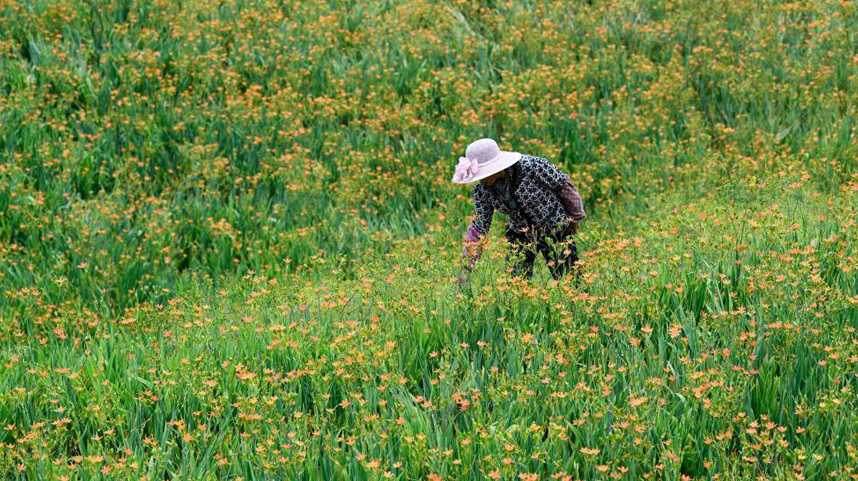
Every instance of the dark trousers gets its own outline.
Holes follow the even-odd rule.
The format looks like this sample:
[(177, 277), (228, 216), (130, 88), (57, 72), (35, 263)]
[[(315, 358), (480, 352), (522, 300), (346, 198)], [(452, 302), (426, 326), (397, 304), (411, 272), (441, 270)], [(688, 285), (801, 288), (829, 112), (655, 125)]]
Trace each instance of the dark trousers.
[(507, 262), (512, 264), (512, 275), (517, 276), (523, 276), (530, 279), (533, 273), (533, 266), (538, 253), (542, 254), (553, 278), (558, 279), (574, 268), (578, 258), (576, 245), (574, 239), (574, 229), (571, 224), (558, 232), (547, 234), (538, 234), (534, 232), (525, 233), (514, 231), (508, 228), (505, 234), (506, 239), (510, 242), (511, 247)]

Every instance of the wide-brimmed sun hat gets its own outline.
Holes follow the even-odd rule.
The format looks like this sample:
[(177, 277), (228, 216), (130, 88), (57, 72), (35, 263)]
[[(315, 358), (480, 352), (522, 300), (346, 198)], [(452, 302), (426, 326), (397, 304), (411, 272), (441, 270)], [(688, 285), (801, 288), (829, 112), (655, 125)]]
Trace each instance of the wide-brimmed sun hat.
[(483, 138), (470, 143), (467, 147), (465, 157), (460, 157), (452, 179), (452, 183), (466, 184), (478, 181), (506, 169), (521, 159), (522, 153), (501, 150), (492, 138)]

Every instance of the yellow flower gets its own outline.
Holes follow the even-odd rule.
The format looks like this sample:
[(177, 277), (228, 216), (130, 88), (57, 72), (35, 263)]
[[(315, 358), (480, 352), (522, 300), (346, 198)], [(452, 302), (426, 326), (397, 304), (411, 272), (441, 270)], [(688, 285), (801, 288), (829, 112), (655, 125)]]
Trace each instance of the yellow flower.
[(579, 453), (580, 452), (586, 456), (597, 456), (600, 452), (600, 450), (595, 448), (582, 447), (579, 449)]

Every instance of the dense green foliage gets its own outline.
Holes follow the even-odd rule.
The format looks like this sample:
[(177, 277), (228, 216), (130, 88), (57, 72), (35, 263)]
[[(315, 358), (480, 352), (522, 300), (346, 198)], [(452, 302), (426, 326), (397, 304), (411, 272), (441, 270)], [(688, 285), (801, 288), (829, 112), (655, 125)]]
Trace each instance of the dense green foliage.
[[(858, 6), (851, 2), (698, 1), (291, 1), (0, 0), (0, 456), (4, 479), (638, 479), (856, 479), (858, 475), (858, 137)], [(466, 191), (448, 182), (456, 159), (472, 139), (497, 138), (502, 148), (548, 157), (568, 173), (583, 195), (589, 216), (579, 237), (584, 282), (550, 282), (542, 265), (531, 284), (507, 277), (498, 230), (468, 289), (453, 287), (463, 230), (472, 211)]]

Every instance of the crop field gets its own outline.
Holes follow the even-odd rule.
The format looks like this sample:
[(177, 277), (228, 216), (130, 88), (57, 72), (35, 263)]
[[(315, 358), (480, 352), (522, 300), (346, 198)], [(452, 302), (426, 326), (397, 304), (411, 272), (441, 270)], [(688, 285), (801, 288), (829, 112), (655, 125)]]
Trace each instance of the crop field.
[[(0, 480), (560, 480), (858, 480), (858, 4), (852, 1), (686, 0), (0, 0)], [(474, 213), (470, 188), (450, 183), (456, 161), (471, 140), (494, 137), (502, 148), (545, 157), (567, 173), (582, 195), (588, 215), (577, 233), (581, 278), (553, 280), (541, 260), (531, 281), (509, 276), (501, 215), (468, 285), (457, 286), (463, 233)]]

